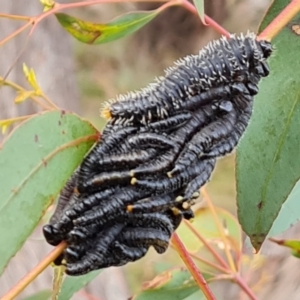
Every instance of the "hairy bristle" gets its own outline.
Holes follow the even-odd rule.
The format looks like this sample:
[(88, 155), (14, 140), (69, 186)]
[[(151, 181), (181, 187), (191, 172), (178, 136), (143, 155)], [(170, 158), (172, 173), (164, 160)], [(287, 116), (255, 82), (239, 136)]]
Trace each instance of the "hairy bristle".
[(202, 105), (205, 101), (205, 94), (209, 93), (213, 89), (217, 89), (216, 93), (219, 93), (221, 87), (233, 83), (235, 79), (240, 80), (245, 77), (261, 63), (265, 61), (267, 53), (262, 46), (270, 42), (264, 41), (257, 41), (254, 33), (248, 32), (247, 34), (231, 35), (230, 38), (223, 37), (217, 40), (212, 41), (196, 55), (189, 55), (176, 61), (173, 66), (165, 69), (165, 76), (156, 77), (156, 82), (150, 84), (139, 91), (129, 93), (125, 95), (119, 95), (116, 99), (112, 99), (107, 102), (104, 111), (104, 115), (107, 116), (106, 110), (109, 110), (109, 116), (118, 122), (128, 125), (139, 123), (140, 124), (147, 125), (156, 120), (162, 120), (177, 112), (185, 109), (196, 108)]

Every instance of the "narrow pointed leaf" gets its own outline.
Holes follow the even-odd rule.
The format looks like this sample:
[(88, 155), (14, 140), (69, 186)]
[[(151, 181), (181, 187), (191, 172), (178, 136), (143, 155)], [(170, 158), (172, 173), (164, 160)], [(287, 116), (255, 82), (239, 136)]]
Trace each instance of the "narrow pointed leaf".
[(40, 89), (38, 83), (36, 79), (36, 76), (34, 70), (31, 68), (30, 70), (24, 62), (23, 64), (23, 71), (25, 75), (27, 80), (29, 83), (34, 89), (36, 91)]
[(17, 122), (21, 122), (31, 117), (33, 115), (28, 115), (26, 116), (17, 117), (13, 118), (0, 120), (0, 127), (2, 127), (2, 133), (4, 134), (9, 126), (10, 126), (14, 123)]
[(203, 24), (207, 25), (205, 21), (205, 13), (204, 0), (194, 0), (194, 3), (197, 10), (200, 18)]
[[(300, 38), (293, 30), (293, 25), (299, 20), (300, 14), (288, 24), (272, 42), (276, 49), (270, 60), (270, 76), (262, 81), (259, 93), (255, 100), (253, 116), (245, 135), (238, 148), (237, 155), (237, 168), (238, 217), (243, 229), (249, 236), (252, 244), (256, 250), (259, 250), (282, 206), (295, 186), (300, 177), (300, 136), (299, 132), (300, 108), (300, 62), (299, 58)], [(262, 29), (291, 1), (285, 0), (283, 1), (274, 1), (268, 12), (262, 25)], [(289, 218), (285, 223), (290, 224), (296, 221)], [(299, 210), (299, 204), (294, 203), (293, 209)]]
[(142, 11), (125, 14), (117, 18), (106, 24), (98, 24), (85, 21), (79, 19), (62, 13), (57, 13), (56, 16), (59, 22), (63, 27), (66, 30), (73, 36), (80, 41), (85, 43), (92, 44), (98, 44), (110, 42), (128, 35), (136, 31), (145, 25), (158, 15), (161, 10), (157, 9), (152, 11)]
[(27, 120), (14, 130), (0, 149), (0, 188), (1, 192), (0, 205), (0, 258), (0, 275), (10, 259), (21, 247), (26, 239), (36, 226), (47, 208), (54, 200), (61, 189), (97, 138), (97, 131), (91, 124), (75, 115), (59, 111), (52, 111), (35, 116)]
[(40, 2), (44, 7), (43, 12), (47, 11), (53, 8), (55, 4), (55, 1), (51, 0), (39, 0)]
[(271, 238), (270, 239), (271, 241), (278, 244), (279, 245), (287, 247), (291, 249), (291, 252), (295, 257), (300, 258), (300, 240), (278, 240)]
[(1, 132), (2, 130), (2, 134), (5, 134), (6, 131), (9, 126), (13, 124), (11, 123), (14, 123), (14, 121), (10, 119), (5, 119), (7, 120), (0, 120), (0, 127), (2, 128)]
[(52, 286), (52, 299), (58, 299), (58, 296), (61, 290), (65, 273), (64, 274), (66, 267), (64, 266), (54, 266), (54, 274)]

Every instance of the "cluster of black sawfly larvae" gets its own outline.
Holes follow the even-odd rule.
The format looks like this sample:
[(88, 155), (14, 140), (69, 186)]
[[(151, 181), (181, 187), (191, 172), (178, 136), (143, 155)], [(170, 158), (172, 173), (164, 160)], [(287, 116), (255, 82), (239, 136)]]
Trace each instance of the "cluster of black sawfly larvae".
[(266, 61), (273, 51), (269, 41), (257, 40), (254, 34), (249, 33), (245, 35), (233, 35), (229, 38), (224, 37), (210, 43), (196, 55), (190, 55), (176, 62), (174, 67), (167, 69), (164, 77), (159, 78), (152, 84), (138, 92), (120, 96), (116, 100), (106, 103), (101, 114), (109, 120), (100, 140), (85, 158), (61, 192), (56, 210), (49, 223), (43, 229), (46, 240), (52, 245), (57, 245), (62, 241), (66, 241), (67, 247), (55, 263), (66, 265), (66, 273), (70, 275), (80, 275), (94, 270), (111, 266), (120, 266), (143, 257), (151, 245), (159, 253), (165, 252), (172, 234), (180, 224), (182, 218), (191, 219), (194, 215), (191, 206), (199, 195), (198, 191), (209, 179), (214, 168), (217, 158), (231, 152), (237, 144), (248, 124), (252, 111), (253, 97), (258, 93), (258, 84), (261, 78), (269, 75), (269, 68)]

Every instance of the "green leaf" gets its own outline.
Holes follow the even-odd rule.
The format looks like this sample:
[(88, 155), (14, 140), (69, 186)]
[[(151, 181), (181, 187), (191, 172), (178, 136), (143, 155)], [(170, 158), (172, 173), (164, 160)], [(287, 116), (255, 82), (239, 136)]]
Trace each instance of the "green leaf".
[(183, 299), (186, 300), (205, 300), (207, 299), (204, 294), (203, 294), (201, 290), (199, 290), (197, 291), (191, 295)]
[(110, 42), (128, 35), (136, 31), (142, 27), (149, 22), (161, 12), (161, 9), (156, 9), (158, 10), (134, 12), (125, 14), (117, 18), (106, 24), (97, 24), (81, 20), (77, 18), (70, 16), (66, 14), (60, 13), (55, 14), (60, 24), (73, 36), (80, 41), (85, 43), (92, 44), (98, 44)]
[(38, 223), (47, 208), (56, 198), (60, 190), (76, 168), (81, 162), (84, 156), (95, 141), (97, 132), (91, 124), (75, 115), (61, 111), (54, 111), (44, 113), (28, 119), (13, 131), (0, 150), (0, 188), (1, 192), (0, 205), (0, 275), (10, 259), (19, 249)]
[(39, 0), (40, 2), (44, 7), (43, 12), (45, 12), (51, 9), (55, 6), (55, 1), (51, 0)]
[(64, 280), (60, 294), (58, 296), (58, 300), (62, 300), (71, 299), (72, 296), (90, 282), (98, 276), (102, 271), (103, 270), (98, 270), (100, 271), (96, 271), (88, 273), (88, 274), (77, 277), (69, 277), (69, 276)]
[(292, 255), (298, 258), (300, 258), (300, 240), (278, 240), (271, 238), (270, 239), (271, 241), (280, 245), (290, 248), (291, 250)]
[(169, 269), (173, 266), (173, 264), (169, 262), (167, 262), (163, 261), (165, 262), (160, 262), (154, 263), (154, 264), (153, 268), (156, 274), (158, 274), (163, 272)]
[[(270, 60), (270, 76), (262, 81), (259, 94), (255, 99), (253, 116), (245, 135), (238, 148), (237, 155), (237, 168), (238, 217), (243, 229), (249, 236), (253, 246), (258, 251), (267, 235), (283, 204), (288, 198), (300, 177), (300, 137), (299, 130), (300, 108), (300, 62), (299, 58), (300, 38), (292, 29), (293, 24), (299, 21), (300, 14), (295, 20), (290, 22), (272, 42), (276, 49)], [(264, 27), (291, 1), (275, 1), (268, 12), (262, 26)], [(296, 221), (289, 218), (285, 220), (287, 224)], [(292, 208), (299, 210), (299, 204)]]
[(194, 0), (194, 3), (197, 10), (200, 18), (203, 24), (207, 25), (205, 21), (205, 13), (204, 0)]
[(51, 295), (51, 291), (49, 290), (43, 290), (45, 291), (41, 291), (35, 294), (25, 298), (22, 300), (46, 300), (50, 299)]
[(161, 274), (157, 276), (151, 281), (143, 285), (143, 291), (137, 295), (131, 298), (131, 300), (182, 300), (199, 290), (199, 289), (194, 280), (186, 269), (180, 268), (175, 268), (171, 270), (166, 271)]

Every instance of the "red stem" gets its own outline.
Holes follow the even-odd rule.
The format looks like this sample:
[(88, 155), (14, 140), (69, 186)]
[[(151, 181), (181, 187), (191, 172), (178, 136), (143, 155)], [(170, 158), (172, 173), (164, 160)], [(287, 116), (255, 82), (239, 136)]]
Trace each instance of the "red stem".
[(233, 278), (233, 279), (241, 288), (249, 297), (252, 300), (258, 300), (258, 299), (251, 289), (249, 287), (245, 282), (243, 278), (238, 274), (236, 274)]
[(35, 278), (45, 269), (59, 256), (66, 246), (66, 242), (62, 242), (55, 248), (41, 261), (28, 273), (7, 293), (0, 299), (3, 300), (11, 300), (13, 299), (23, 291)]
[(190, 272), (196, 282), (201, 290), (208, 300), (216, 300), (216, 299), (209, 287), (203, 276), (198, 269), (189, 255), (183, 244), (176, 233), (174, 233), (172, 237), (172, 242), (178, 253)]
[(0, 18), (6, 18), (14, 20), (18, 20), (29, 21), (30, 19), (30, 17), (26, 16), (19, 15), (15, 15), (0, 13)]
[(300, 0), (292, 0), (279, 14), (276, 18), (274, 18), (270, 24), (259, 34), (258, 39), (263, 40), (271, 40), (282, 30), (284, 26), (286, 26), (300, 10)]
[(230, 270), (227, 263), (226, 262), (213, 248), (207, 241), (206, 239), (202, 237), (202, 236), (191, 223), (185, 220), (184, 221), (185, 223), (189, 228), (204, 245), (211, 253), (220, 264), (223, 268), (227, 270), (227, 274), (228, 272), (228, 270)]
[(6, 37), (0, 41), (0, 46), (1, 46), (22, 32), (28, 27), (32, 24), (31, 21), (28, 21), (28, 22), (19, 28), (11, 34)]
[[(223, 35), (229, 38), (231, 34), (220, 25), (212, 19), (206, 15), (205, 15), (204, 19), (206, 24), (211, 26), (212, 27), (218, 32), (222, 35)], [(199, 15), (197, 10), (195, 6), (193, 4), (186, 0), (182, 0), (182, 6), (194, 14)]]
[(189, 255), (195, 259), (213, 268), (214, 268), (219, 271), (224, 273), (225, 274), (231, 274), (229, 270), (222, 267), (205, 259), (204, 259), (197, 255), (190, 252), (189, 251)]
[(212, 19), (206, 15), (205, 16), (205, 22), (216, 30), (216, 31), (225, 36), (228, 38), (230, 37), (230, 33), (226, 30), (220, 25)]

